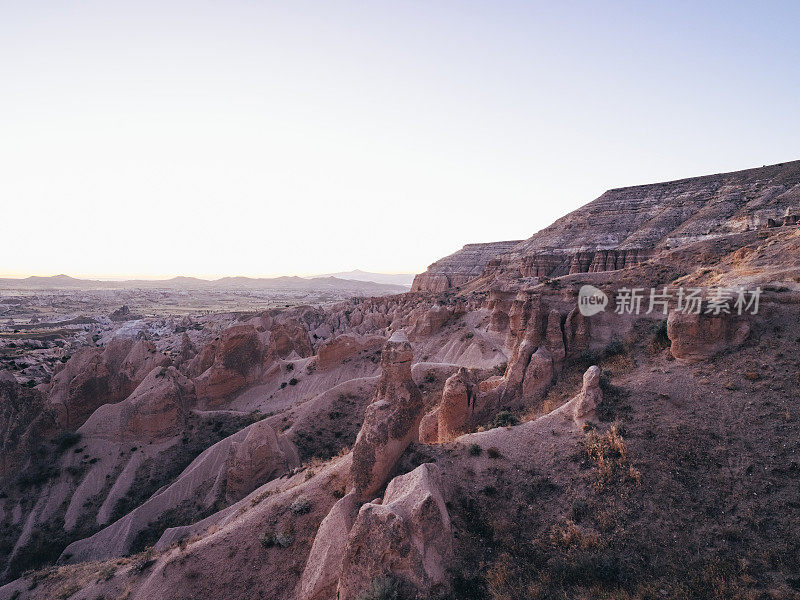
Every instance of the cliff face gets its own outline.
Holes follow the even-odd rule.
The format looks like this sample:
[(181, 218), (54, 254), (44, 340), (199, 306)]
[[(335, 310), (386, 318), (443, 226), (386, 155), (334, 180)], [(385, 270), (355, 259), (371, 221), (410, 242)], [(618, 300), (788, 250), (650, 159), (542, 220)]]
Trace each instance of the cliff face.
[(435, 262), (428, 267), (427, 271), (416, 276), (412, 285), (412, 291), (426, 291), (439, 292), (462, 285), (480, 276), (490, 261), (509, 251), (521, 242), (520, 240), (488, 243), (467, 244), (460, 250)]
[(434, 263), (414, 280), (414, 290), (438, 292), (467, 283), (483, 275), (506, 273), (523, 277), (552, 277), (574, 273), (618, 270), (649, 260), (659, 251), (699, 241), (765, 227), (790, 226), (797, 223), (800, 212), (800, 160), (755, 169), (610, 190), (595, 200), (565, 216), (529, 238), (510, 247), (508, 242), (467, 246), (463, 250)]

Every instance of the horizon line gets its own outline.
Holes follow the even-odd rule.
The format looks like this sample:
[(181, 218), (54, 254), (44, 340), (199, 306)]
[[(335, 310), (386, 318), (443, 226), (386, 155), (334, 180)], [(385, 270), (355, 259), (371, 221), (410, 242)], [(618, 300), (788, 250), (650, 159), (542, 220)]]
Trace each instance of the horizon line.
[(334, 277), (338, 274), (359, 272), (367, 274), (382, 275), (415, 275), (422, 271), (417, 272), (411, 271), (386, 272), (380, 271), (366, 271), (362, 269), (350, 269), (352, 270), (323, 273), (288, 274), (248, 275), (225, 275), (221, 274), (209, 275), (132, 275), (86, 274), (71, 275), (66, 273), (57, 273), (49, 275), (42, 275), (37, 273), (27, 274), (0, 272), (0, 279), (8, 279), (21, 280), (33, 278), (52, 279), (60, 277), (66, 277), (77, 280), (117, 282), (130, 281), (168, 281), (181, 278), (194, 279), (211, 282), (217, 281), (228, 278), (233, 279), (250, 279), (254, 280), (263, 279), (297, 278), (308, 279)]

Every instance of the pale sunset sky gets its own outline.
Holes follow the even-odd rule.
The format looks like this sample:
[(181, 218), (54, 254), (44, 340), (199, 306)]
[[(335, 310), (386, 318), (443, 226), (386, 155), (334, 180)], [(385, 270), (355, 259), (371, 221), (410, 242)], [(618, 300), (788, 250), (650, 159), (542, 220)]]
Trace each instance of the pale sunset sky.
[(52, 275), (136, 277), (309, 274), (355, 269), (385, 272), (417, 272), (466, 243), (525, 238), (610, 188), (729, 171), (800, 159), (800, 3), (769, 1), (578, 2), (409, 0), (392, 2), (118, 1), (0, 2), (0, 276)]

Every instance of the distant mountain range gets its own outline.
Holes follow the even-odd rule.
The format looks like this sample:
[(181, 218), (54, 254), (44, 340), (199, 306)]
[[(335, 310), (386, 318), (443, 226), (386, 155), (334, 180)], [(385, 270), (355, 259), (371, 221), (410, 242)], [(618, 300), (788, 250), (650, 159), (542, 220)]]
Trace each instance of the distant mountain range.
[(371, 282), (382, 284), (398, 285), (410, 287), (416, 274), (409, 274), (405, 273), (395, 274), (368, 272), (356, 269), (351, 271), (327, 274), (317, 277), (331, 277), (358, 281)]
[[(378, 282), (368, 279), (347, 279), (331, 275), (309, 278), (290, 276), (271, 278), (225, 277), (214, 280), (180, 276), (162, 280), (132, 280), (110, 281), (79, 279), (63, 274), (49, 277), (35, 276), (17, 279), (9, 278), (0, 278), (0, 289), (20, 288), (57, 289), (188, 289), (261, 290), (322, 291), (327, 289), (362, 293), (379, 294), (401, 293), (408, 291), (408, 284), (394, 284), (390, 282)], [(412, 276), (408, 276), (409, 285)]]

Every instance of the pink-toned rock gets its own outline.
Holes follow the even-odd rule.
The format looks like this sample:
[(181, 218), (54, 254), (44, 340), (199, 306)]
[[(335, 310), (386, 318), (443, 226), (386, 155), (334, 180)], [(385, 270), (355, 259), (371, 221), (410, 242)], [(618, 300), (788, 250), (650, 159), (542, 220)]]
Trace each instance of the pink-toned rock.
[(439, 469), (435, 464), (424, 464), (407, 474), (393, 479), (387, 487), (381, 504), (370, 503), (362, 506), (350, 532), (344, 554), (338, 588), (338, 600), (352, 600), (369, 588), (372, 581), (382, 577), (395, 578), (414, 588), (419, 597), (430, 597), (447, 590), (447, 569), (453, 558), (452, 537), (450, 520), (442, 493), (442, 481)]
[(218, 339), (205, 346), (197, 357), (191, 361), (188, 372), (200, 372), (194, 381), (198, 398), (214, 404), (249, 384), (254, 383), (260, 376), (264, 350), (258, 333), (253, 325), (237, 325), (225, 329)]
[(502, 333), (508, 331), (510, 322), (509, 313), (512, 304), (512, 300), (507, 293), (496, 290), (490, 291), (487, 303), (487, 308), (490, 312), (490, 317), (488, 330)]
[(596, 410), (602, 401), (603, 396), (600, 384), (600, 370), (598, 366), (593, 365), (583, 374), (583, 383), (581, 391), (575, 400), (574, 417), (575, 421), (577, 422), (591, 418), (596, 414)]
[(44, 440), (54, 435), (59, 430), (55, 411), (43, 398), (39, 392), (21, 385), (14, 381), (6, 379), (0, 382), (0, 478), (14, 471), (20, 471), (23, 466), (34, 457), (34, 452)]
[(349, 533), (356, 519), (361, 503), (356, 494), (352, 491), (337, 502), (322, 522), (317, 532), (299, 584), (295, 593), (296, 600), (326, 600), (336, 597), (336, 592)]
[(304, 358), (313, 355), (313, 349), (309, 337), (308, 328), (298, 321), (292, 319), (285, 322), (273, 325), (269, 332), (269, 343), (265, 353), (265, 360), (268, 361), (278, 358), (284, 359), (294, 351), (297, 355)]
[(462, 367), (458, 372), (446, 380), (438, 413), (438, 441), (443, 442), (451, 440), (466, 432), (475, 409), (475, 399), (472, 382), (467, 369)]
[(478, 390), (480, 394), (486, 394), (498, 389), (499, 385), (500, 387), (504, 381), (504, 377), (495, 375), (488, 378), (478, 383)]
[(439, 411), (440, 407), (437, 405), (436, 407), (424, 415), (420, 423), (419, 432), (419, 442), (426, 444), (436, 444), (439, 440)]
[(413, 333), (414, 337), (424, 337), (429, 336), (439, 331), (442, 327), (453, 315), (452, 310), (447, 307), (436, 304), (424, 313), (422, 315), (415, 324), (413, 328)]
[(383, 486), (391, 474), (398, 459), (412, 441), (416, 442), (423, 408), (422, 396), (411, 375), (411, 364), (413, 360), (413, 350), (403, 331), (396, 331), (383, 347), (381, 359), (382, 372), (377, 386), (376, 395), (366, 411), (364, 421), (353, 448), (353, 460), (351, 470), (351, 478), (354, 489), (362, 499), (372, 498)]
[(706, 360), (723, 351), (735, 348), (742, 344), (750, 333), (750, 324), (745, 318), (722, 314), (717, 316), (701, 314), (688, 314), (673, 311), (669, 314), (667, 322), (667, 335), (671, 341), (670, 352), (674, 358), (688, 362), (697, 362)]
[(181, 432), (184, 426), (190, 410), (196, 402), (194, 384), (173, 367), (155, 367), (126, 400), (120, 402), (101, 406), (90, 416), (80, 429), (82, 433), (102, 438), (117, 440), (136, 440), (157, 441), (171, 437)]
[(563, 361), (566, 355), (564, 337), (561, 320), (561, 314), (557, 309), (552, 309), (549, 313), (547, 320), (546, 338), (545, 343), (552, 356), (554, 362), (559, 363)]
[(180, 350), (176, 358), (177, 363), (181, 365), (189, 361), (197, 355), (198, 351), (187, 334), (185, 332), (182, 337)]
[(260, 421), (249, 428), (247, 435), (243, 441), (232, 443), (229, 452), (227, 468), (226, 500), (231, 503), (242, 498), (261, 485), (286, 473), (299, 464), (297, 452), (293, 445), (285, 436), (276, 433), (266, 421)]
[(522, 394), (525, 396), (539, 399), (543, 398), (552, 385), (554, 377), (554, 361), (553, 356), (549, 350), (542, 345), (532, 356), (525, 373), (522, 389)]
[(565, 324), (564, 329), (566, 344), (566, 351), (567, 355), (573, 356), (589, 348), (591, 336), (591, 330), (590, 319), (586, 317), (575, 307), (568, 315)]
[(170, 364), (169, 358), (155, 351), (155, 347), (150, 341), (127, 339), (114, 339), (104, 348), (83, 348), (74, 354), (61, 370), (53, 376), (48, 395), (50, 402), (56, 409), (61, 427), (76, 430), (100, 405), (118, 402), (128, 396), (153, 368)]
[(317, 365), (320, 370), (324, 371), (329, 370), (339, 365), (344, 361), (357, 355), (366, 350), (379, 347), (383, 343), (384, 338), (377, 336), (361, 336), (353, 334), (343, 334), (323, 343), (319, 348), (318, 352)]

